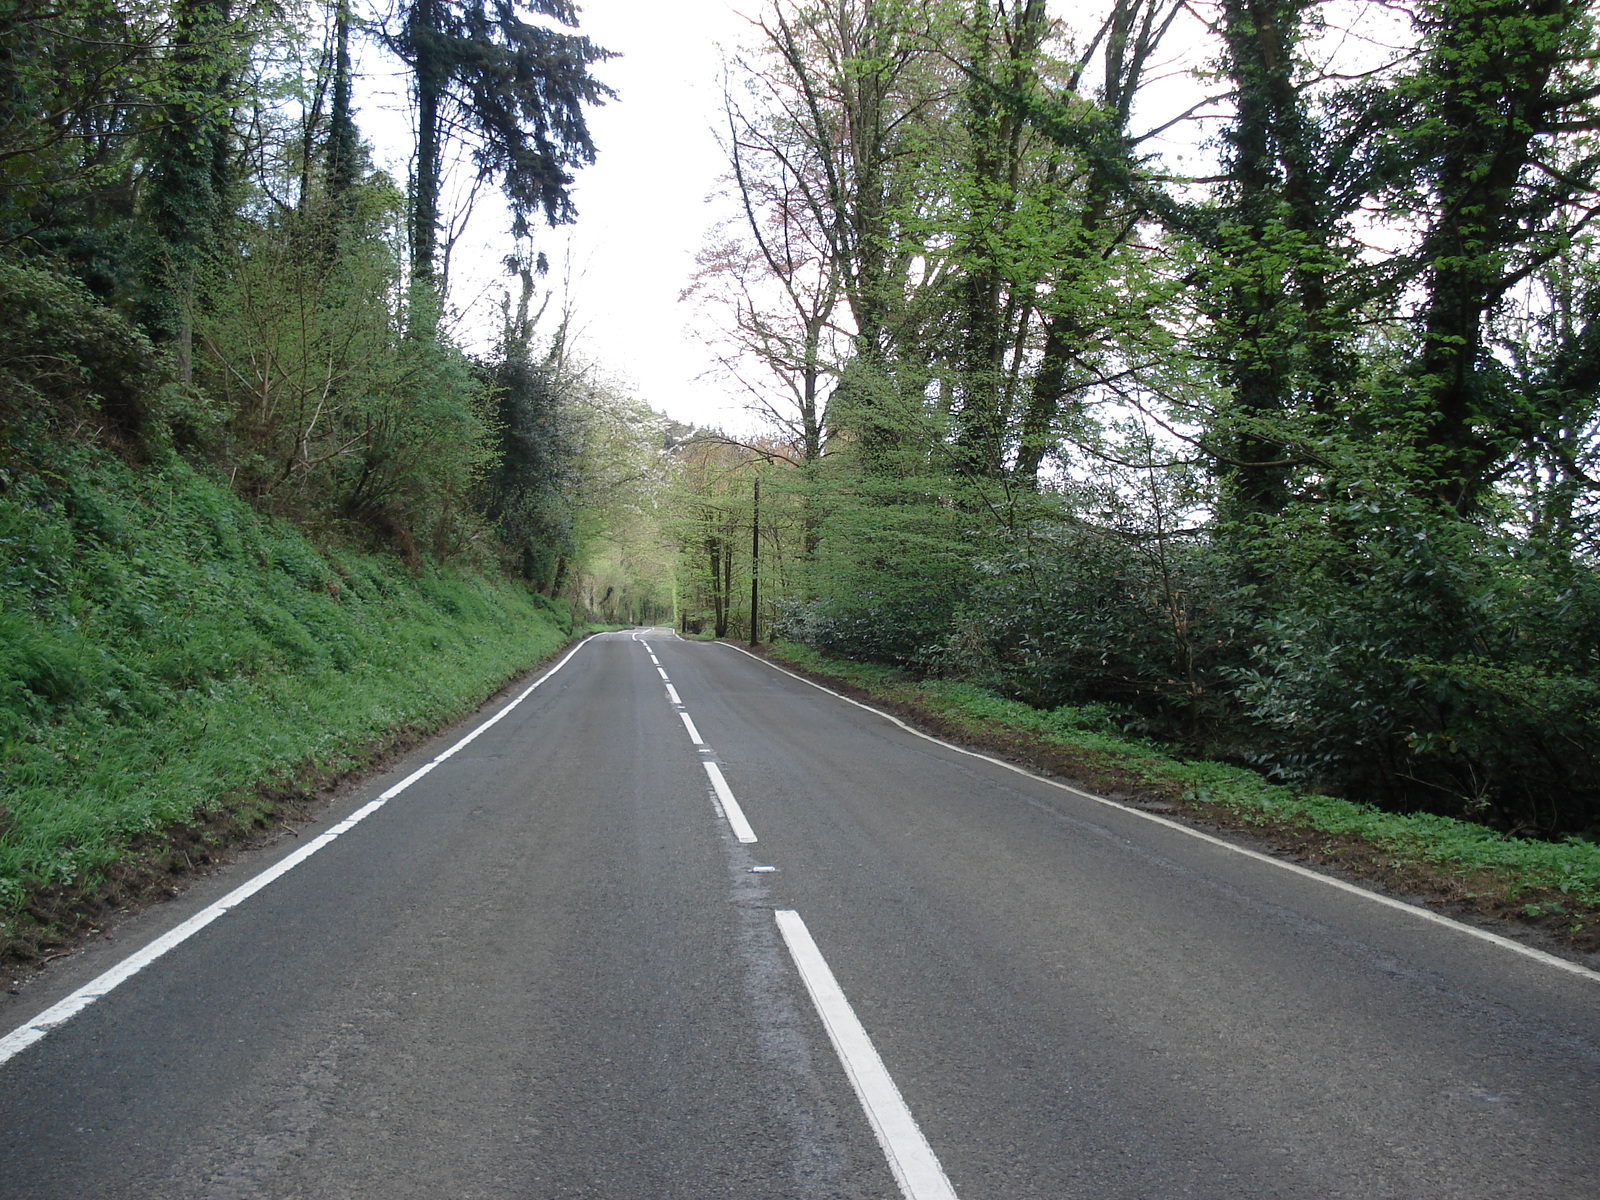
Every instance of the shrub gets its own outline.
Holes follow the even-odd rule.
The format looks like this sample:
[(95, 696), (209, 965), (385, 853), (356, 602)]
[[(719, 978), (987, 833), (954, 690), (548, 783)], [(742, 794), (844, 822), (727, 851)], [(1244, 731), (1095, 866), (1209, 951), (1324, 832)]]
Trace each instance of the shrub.
[(40, 422), (66, 425), (97, 418), (127, 442), (143, 436), (152, 405), (163, 397), (164, 367), (150, 342), (123, 317), (97, 302), (81, 284), (58, 276), (40, 265), (27, 265), (0, 259), (0, 430)]
[(1592, 829), (1600, 816), (1600, 583), (1593, 570), (1518, 536), (1486, 534), (1462, 520), (1411, 510), (1392, 510), (1372, 532), (1323, 557), (1324, 569), (1299, 575), (1278, 611), (1263, 621), (1250, 666), (1237, 672), (1240, 700), (1275, 735), (1265, 759), (1282, 776), (1315, 780), (1398, 807), (1472, 816), (1503, 828), (1556, 833)]

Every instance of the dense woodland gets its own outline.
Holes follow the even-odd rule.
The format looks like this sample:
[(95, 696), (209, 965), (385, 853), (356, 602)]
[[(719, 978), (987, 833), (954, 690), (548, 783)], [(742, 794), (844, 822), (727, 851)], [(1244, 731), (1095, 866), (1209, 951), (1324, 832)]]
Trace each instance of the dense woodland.
[(1096, 8), (1020, 0), (787, 0), (768, 7), (726, 76), (727, 189), (742, 214), (708, 241), (689, 292), (712, 350), (769, 419), (763, 436), (697, 439), (680, 468), (681, 611), (688, 626), (736, 636), (775, 636), (986, 684), (1010, 695), (1260, 766), (1275, 777), (1401, 808), (1464, 815), (1518, 832), (1594, 834), (1600, 817), (1600, 446), (1599, 67), (1594, 13), (1584, 0), (1217, 0), (1109, 0)]
[[(577, 11), (568, 1), (415, 0), (389, 12), (355, 12), (343, 1), (282, 5), (213, 0), (6, 0), (0, 21), (0, 424), (5, 428), (6, 486), (16, 500), (51, 484), (48, 449), (70, 441), (99, 443), (131, 459), (176, 453), (220, 473), (254, 506), (326, 538), (392, 550), (407, 560), (465, 558), (507, 566), (551, 597), (601, 589), (608, 615), (639, 619), (662, 612), (670, 596), (629, 585), (617, 548), (595, 541), (636, 493), (664, 434), (662, 420), (573, 357), (561, 320), (550, 321), (536, 227), (571, 222), (573, 173), (595, 158), (584, 113), (611, 95), (591, 71), (610, 55), (576, 31)], [(499, 188), (509, 223), (506, 294), (489, 353), (466, 354), (448, 286), (451, 251), (472, 198)], [(408, 79), (414, 132), (409, 179), (376, 170), (357, 120), (356, 48), (370, 64)]]

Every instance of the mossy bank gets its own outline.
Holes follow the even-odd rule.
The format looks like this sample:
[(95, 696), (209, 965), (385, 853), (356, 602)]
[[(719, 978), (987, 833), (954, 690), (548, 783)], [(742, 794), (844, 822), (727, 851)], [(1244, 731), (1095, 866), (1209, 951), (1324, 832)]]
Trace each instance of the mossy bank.
[(556, 651), (572, 634), (570, 614), (513, 582), (438, 565), (318, 546), (288, 524), (266, 518), (176, 456), (136, 467), (92, 446), (41, 449), (11, 444), (0, 455), (0, 897), (0, 955), (28, 959), (110, 897), (133, 859), (168, 861), (151, 848), (200, 839), (210, 845), (270, 818), (276, 800), (360, 764), (401, 740), (429, 731), (471, 709), (512, 676)]

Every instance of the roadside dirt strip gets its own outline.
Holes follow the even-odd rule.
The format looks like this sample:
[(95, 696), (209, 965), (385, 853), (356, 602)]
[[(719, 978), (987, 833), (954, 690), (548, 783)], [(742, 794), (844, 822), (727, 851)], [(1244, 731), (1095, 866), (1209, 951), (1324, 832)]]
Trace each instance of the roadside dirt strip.
[(1467, 1199), (1600, 1196), (1600, 976), (1581, 967), (947, 745), (729, 646), (684, 642), (662, 628), (591, 638), (539, 680), (333, 804), (318, 824), (141, 915), (0, 1004), (0, 1194), (24, 1198), (523, 1198), (1017, 1200), (1285, 1197)]

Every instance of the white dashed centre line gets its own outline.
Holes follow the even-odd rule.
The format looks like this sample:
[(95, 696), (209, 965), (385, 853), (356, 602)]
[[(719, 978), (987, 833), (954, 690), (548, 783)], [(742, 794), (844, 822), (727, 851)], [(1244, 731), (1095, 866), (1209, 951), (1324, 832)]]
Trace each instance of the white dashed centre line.
[(684, 724), (690, 738), (693, 743), (698, 746), (703, 746), (704, 742), (700, 735), (691, 718), (687, 712), (680, 712), (679, 714)]
[[(866, 1115), (905, 1200), (958, 1200), (954, 1189), (797, 911), (779, 909), (775, 914), (783, 938)], [(718, 807), (738, 842), (749, 844), (758, 840), (716, 761), (703, 761)], [(692, 743), (706, 753), (710, 752), (671, 682), (665, 686)], [(651, 653), (663, 680), (669, 678)], [(773, 871), (773, 867), (754, 867), (752, 871)]]
[(906, 1200), (957, 1200), (956, 1192), (800, 916), (795, 910), (778, 910), (774, 913), (782, 936)]
[(742, 843), (754, 843), (758, 840), (755, 834), (716, 763), (707, 761), (702, 763), (710, 779), (713, 789), (735, 838)]

